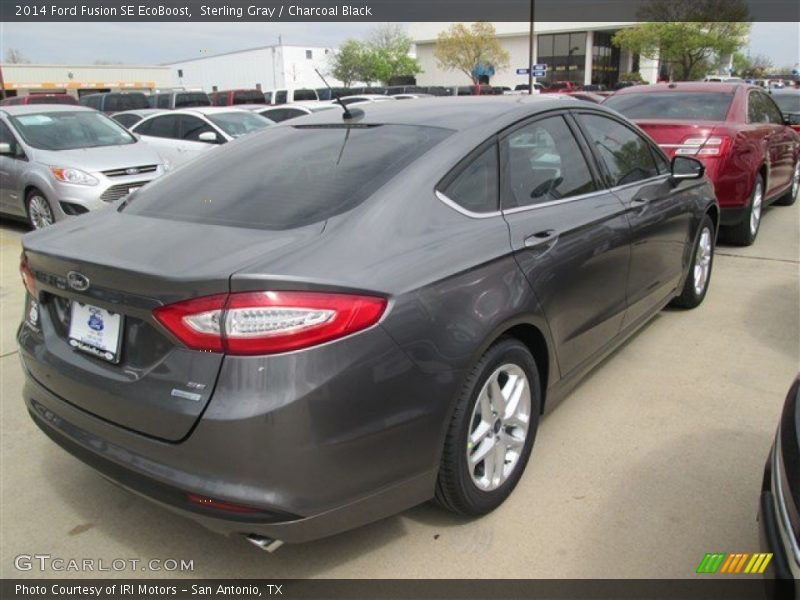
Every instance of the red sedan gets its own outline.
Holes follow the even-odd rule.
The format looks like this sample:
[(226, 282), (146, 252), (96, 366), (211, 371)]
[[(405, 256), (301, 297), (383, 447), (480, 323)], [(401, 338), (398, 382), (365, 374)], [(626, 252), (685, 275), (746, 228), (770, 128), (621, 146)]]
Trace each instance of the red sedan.
[(669, 156), (682, 155), (694, 156), (706, 164), (706, 172), (713, 182), (722, 213), (721, 220), (722, 232), (730, 242), (741, 245), (752, 245), (758, 233), (763, 208), (772, 203), (787, 205), (794, 204), (800, 188), (800, 135), (785, 124), (786, 120), (772, 98), (759, 87), (736, 83), (674, 83), (666, 85), (636, 86), (619, 90), (603, 103), (633, 120), (652, 137)]

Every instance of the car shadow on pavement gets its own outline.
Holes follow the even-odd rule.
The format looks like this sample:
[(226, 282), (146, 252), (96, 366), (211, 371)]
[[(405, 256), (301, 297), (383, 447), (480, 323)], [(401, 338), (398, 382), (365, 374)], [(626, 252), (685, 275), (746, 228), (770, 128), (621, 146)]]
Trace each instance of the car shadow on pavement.
[(5, 218), (7, 217), (0, 217), (0, 234), (7, 232), (12, 232), (22, 234), (28, 233), (32, 229), (26, 222)]

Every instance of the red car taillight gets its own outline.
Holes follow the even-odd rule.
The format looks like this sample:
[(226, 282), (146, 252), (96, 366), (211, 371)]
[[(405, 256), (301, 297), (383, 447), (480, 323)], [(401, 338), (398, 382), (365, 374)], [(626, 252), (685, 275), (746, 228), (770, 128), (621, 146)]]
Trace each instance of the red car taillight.
[(30, 295), (34, 297), (36, 296), (35, 281), (35, 277), (28, 264), (27, 258), (23, 251), (20, 261), (20, 272), (24, 286)]
[(374, 325), (382, 316), (387, 305), (386, 298), (333, 293), (276, 291), (272, 292), (242, 292), (197, 298), (154, 309), (155, 318), (190, 349), (241, 355), (257, 355), (283, 352), (309, 347), (346, 336)]
[(675, 151), (675, 155), (701, 156), (722, 156), (727, 152), (730, 142), (730, 138), (726, 136), (717, 136), (703, 137), (694, 136), (684, 139), (680, 146)]

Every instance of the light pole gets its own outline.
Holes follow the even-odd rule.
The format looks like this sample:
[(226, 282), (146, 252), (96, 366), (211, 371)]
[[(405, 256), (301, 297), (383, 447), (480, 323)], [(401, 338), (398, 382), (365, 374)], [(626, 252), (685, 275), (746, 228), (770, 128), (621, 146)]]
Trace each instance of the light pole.
[(535, 0), (530, 0), (530, 14), (529, 37), (529, 49), (528, 72), (528, 90), (530, 96), (533, 92), (533, 77), (532, 73), (533, 61), (534, 35), (534, 4)]

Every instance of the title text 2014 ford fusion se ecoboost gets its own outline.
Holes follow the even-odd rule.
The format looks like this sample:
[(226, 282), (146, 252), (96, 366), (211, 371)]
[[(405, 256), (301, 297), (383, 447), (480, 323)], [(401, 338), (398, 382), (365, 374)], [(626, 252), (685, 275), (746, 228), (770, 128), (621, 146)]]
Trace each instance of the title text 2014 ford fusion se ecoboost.
[(671, 162), (638, 128), (610, 110), (571, 99), (516, 97), (438, 99), (377, 105), (351, 118), (333, 110), (298, 119), (231, 143), (151, 183), (114, 206), (25, 236), (21, 268), (28, 298), (18, 340), (26, 377), (23, 397), (34, 421), (57, 443), (116, 482), (221, 532), (245, 535), (261, 546), (315, 539), (382, 518), (433, 498), (446, 508), (467, 515), (482, 515), (501, 504), (522, 477), (543, 411), (551, 409), (589, 369), (670, 302), (689, 309), (701, 303), (709, 285), (719, 210), (701, 163), (685, 156)]

